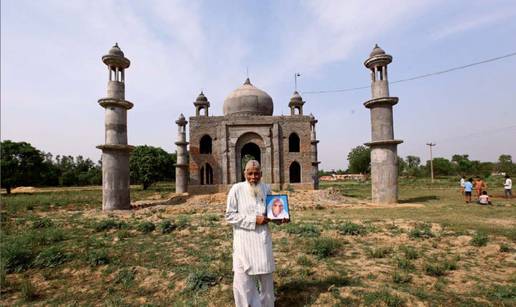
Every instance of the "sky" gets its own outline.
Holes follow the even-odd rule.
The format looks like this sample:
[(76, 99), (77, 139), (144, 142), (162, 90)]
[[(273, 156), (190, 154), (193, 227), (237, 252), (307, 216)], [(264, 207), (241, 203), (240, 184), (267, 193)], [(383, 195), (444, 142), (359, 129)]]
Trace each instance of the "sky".
[[(135, 104), (128, 114), (129, 144), (157, 146), (174, 153), (177, 128), (174, 122), (182, 112), (187, 117), (195, 114), (193, 102), (202, 89), (211, 103), (210, 114), (221, 115), (224, 98), (243, 83), (248, 72), (253, 84), (269, 93), (274, 101), (274, 115), (289, 114), (288, 103), (294, 89), (294, 74), (299, 72), (298, 89), (306, 102), (304, 112), (318, 118), (317, 131), (321, 169), (346, 169), (347, 155), (352, 148), (371, 140), (370, 113), (362, 104), (372, 97), (369, 89), (315, 94), (310, 92), (369, 86), (371, 76), (363, 64), (376, 42), (394, 59), (388, 68), (390, 81), (408, 78), (516, 52), (516, 1), (446, 1), (442, 0), (340, 1), (157, 1), (3, 0), (1, 7), (1, 140), (27, 141), (40, 150), (57, 155), (82, 155), (98, 162), (102, 152), (94, 147), (104, 142), (104, 111), (97, 101), (105, 96), (108, 74), (100, 58), (117, 42), (132, 64), (126, 71), (126, 99)], [(496, 161), (500, 154), (511, 154), (516, 161), (516, 56), (423, 79), (391, 84), (389, 94), (400, 98), (394, 109), (394, 137), (405, 142), (397, 147), (399, 156), (416, 155), (423, 161), (429, 160), (428, 142), (436, 143), (433, 156), (449, 158), (454, 154), (468, 154), (472, 160)]]

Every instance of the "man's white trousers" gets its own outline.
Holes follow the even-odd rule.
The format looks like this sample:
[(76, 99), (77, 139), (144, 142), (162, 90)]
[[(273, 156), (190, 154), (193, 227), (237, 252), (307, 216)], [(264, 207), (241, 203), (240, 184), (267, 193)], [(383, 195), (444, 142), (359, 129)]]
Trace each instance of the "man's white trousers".
[[(273, 283), (273, 274), (249, 275), (242, 270), (235, 270), (234, 275), (233, 289), (235, 304), (238, 307), (273, 307), (275, 298), (274, 296)], [(260, 287), (260, 291), (258, 291), (257, 284), (258, 280)]]

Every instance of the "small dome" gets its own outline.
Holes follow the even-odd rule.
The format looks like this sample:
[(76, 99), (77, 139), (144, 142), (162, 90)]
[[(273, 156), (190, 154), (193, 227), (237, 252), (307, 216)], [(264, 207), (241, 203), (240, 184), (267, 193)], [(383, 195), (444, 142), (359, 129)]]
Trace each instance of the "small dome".
[(375, 46), (370, 54), (370, 58), (371, 57), (379, 55), (384, 55), (385, 53), (385, 51), (381, 48), (377, 45), (379, 44), (375, 44)]
[(294, 102), (294, 101), (297, 102), (302, 102), (302, 98), (298, 92), (296, 91), (294, 91), (293, 95), (290, 100)]
[(122, 51), (119, 47), (117, 43), (115, 43), (115, 45), (110, 49), (108, 53), (109, 55), (118, 56), (124, 57), (124, 53)]
[(270, 95), (251, 84), (251, 83), (248, 77), (244, 84), (229, 94), (224, 101), (223, 109), (224, 115), (262, 115), (269, 116), (273, 114), (273, 101)]
[(201, 92), (196, 99), (196, 102), (207, 102), (208, 100), (207, 98), (202, 91)]

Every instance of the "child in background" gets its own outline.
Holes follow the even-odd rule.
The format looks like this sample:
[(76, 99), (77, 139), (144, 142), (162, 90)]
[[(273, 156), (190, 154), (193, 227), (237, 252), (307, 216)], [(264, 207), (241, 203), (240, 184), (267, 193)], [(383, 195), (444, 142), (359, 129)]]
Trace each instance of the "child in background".
[(491, 202), (486, 190), (481, 193), (483, 194), (479, 196), (477, 203), (481, 205), (491, 205)]
[(472, 184), (473, 179), (471, 178), (470, 178), (465, 182), (464, 187), (464, 196), (466, 203), (467, 203), (471, 202), (471, 198), (473, 187), (473, 182)]

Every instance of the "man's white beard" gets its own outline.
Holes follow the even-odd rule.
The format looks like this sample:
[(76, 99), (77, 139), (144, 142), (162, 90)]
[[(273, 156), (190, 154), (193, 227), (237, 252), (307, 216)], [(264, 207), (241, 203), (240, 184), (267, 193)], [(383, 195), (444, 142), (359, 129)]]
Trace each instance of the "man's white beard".
[(261, 189), (258, 183), (256, 184), (255, 184), (248, 182), (249, 189), (251, 194), (257, 199), (260, 199), (262, 202), (263, 200), (263, 194)]

